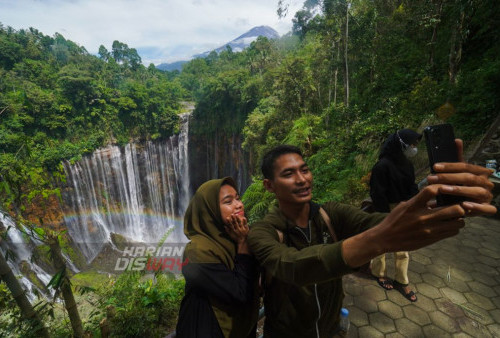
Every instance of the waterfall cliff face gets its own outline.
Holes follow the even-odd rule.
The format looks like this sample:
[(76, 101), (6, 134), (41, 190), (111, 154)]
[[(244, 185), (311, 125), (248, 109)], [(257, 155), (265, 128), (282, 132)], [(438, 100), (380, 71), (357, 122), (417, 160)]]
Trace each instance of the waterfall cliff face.
[(227, 135), (215, 133), (214, 135), (190, 135), (189, 157), (190, 164), (190, 176), (193, 193), (199, 185), (210, 179), (221, 178), (227, 176), (232, 176), (235, 180), (242, 195), (251, 182), (250, 174), (251, 170), (250, 162), (247, 155), (242, 149), (242, 139), (240, 135)]
[(181, 115), (182, 123), (181, 132), (164, 141), (141, 144), (131, 143), (122, 148), (112, 145), (101, 149), (73, 164), (64, 163), (68, 188), (64, 189), (63, 196), (66, 204), (65, 221), (68, 231), (74, 242), (84, 255), (88, 262), (92, 261), (101, 250), (105, 244), (112, 243), (111, 238), (112, 234), (118, 234), (133, 242), (156, 243), (170, 231), (166, 242), (177, 243), (186, 241), (182, 229), (182, 217), (190, 199), (190, 190), (188, 148), (189, 114)]

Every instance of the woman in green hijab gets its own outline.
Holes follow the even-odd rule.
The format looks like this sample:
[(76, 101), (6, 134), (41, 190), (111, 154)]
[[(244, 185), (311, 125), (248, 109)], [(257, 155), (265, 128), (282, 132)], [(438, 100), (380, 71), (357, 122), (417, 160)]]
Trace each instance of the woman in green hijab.
[(237, 191), (235, 182), (231, 177), (208, 181), (200, 186), (190, 202), (184, 218), (184, 232), (190, 241), (186, 246), (183, 257), (188, 260), (182, 271), (186, 281), (185, 295), (181, 304), (176, 331), (177, 337), (254, 337), (258, 311), (257, 278), (257, 263), (249, 251), (246, 240), (248, 229), (247, 221), (244, 214), (244, 208)]

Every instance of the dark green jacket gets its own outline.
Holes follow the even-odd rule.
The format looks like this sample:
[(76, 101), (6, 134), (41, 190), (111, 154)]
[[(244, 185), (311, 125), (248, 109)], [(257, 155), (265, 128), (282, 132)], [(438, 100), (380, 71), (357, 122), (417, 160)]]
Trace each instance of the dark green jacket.
[[(277, 209), (273, 210), (262, 220), (252, 225), (248, 238), (250, 248), (265, 271), (266, 276), (265, 295), (265, 318), (264, 337), (332, 337), (336, 328), (343, 299), (342, 276), (354, 271), (344, 261), (341, 250), (342, 240), (362, 232), (380, 223), (386, 214), (368, 214), (356, 208), (334, 202), (329, 202), (322, 206), (330, 217), (334, 230), (339, 241), (334, 243), (319, 212), (319, 205), (312, 203), (309, 223), (311, 231), (310, 244), (302, 232)], [(281, 243), (276, 229), (283, 232), (283, 242)]]

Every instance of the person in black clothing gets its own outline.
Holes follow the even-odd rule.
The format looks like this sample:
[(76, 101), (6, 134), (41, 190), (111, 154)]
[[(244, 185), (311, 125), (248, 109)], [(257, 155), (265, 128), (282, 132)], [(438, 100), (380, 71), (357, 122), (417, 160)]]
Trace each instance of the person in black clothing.
[(176, 337), (254, 337), (258, 312), (258, 296), (257, 292), (258, 274), (257, 262), (249, 252), (246, 238), (249, 231), (243, 205), (237, 192), (236, 185), (231, 177), (207, 181), (198, 188), (189, 205), (184, 218), (184, 232), (190, 240), (184, 251), (184, 257), (189, 262), (181, 269), (186, 281), (184, 297), (181, 304), (176, 331)]
[[(417, 144), (420, 140), (422, 135), (410, 129), (402, 129), (389, 136), (382, 147), (378, 162), (373, 167), (370, 180), (370, 195), (373, 202), (374, 210), (378, 212), (390, 212), (399, 202), (409, 200), (418, 193), (418, 189), (415, 179), (414, 167), (409, 158), (415, 156), (417, 152)], [(399, 290), (407, 299), (413, 302), (417, 300), (415, 293), (409, 289), (407, 272), (409, 260), (409, 256), (408, 252), (394, 252), (396, 273), (394, 281), (387, 279), (386, 274), (385, 255), (378, 256), (372, 260), (371, 269), (372, 274), (377, 280), (380, 286), (389, 290), (395, 288)]]

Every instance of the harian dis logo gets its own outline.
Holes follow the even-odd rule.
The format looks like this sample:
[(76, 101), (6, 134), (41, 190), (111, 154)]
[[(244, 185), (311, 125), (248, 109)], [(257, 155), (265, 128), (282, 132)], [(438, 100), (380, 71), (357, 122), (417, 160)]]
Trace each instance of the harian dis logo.
[(126, 247), (123, 251), (123, 257), (118, 257), (115, 266), (115, 271), (139, 271), (143, 270), (152, 272), (163, 271), (169, 271), (175, 273), (179, 273), (182, 271), (182, 267), (188, 263), (187, 259), (183, 260), (182, 257), (184, 250), (184, 245), (165, 245), (161, 247), (150, 247), (142, 246)]

